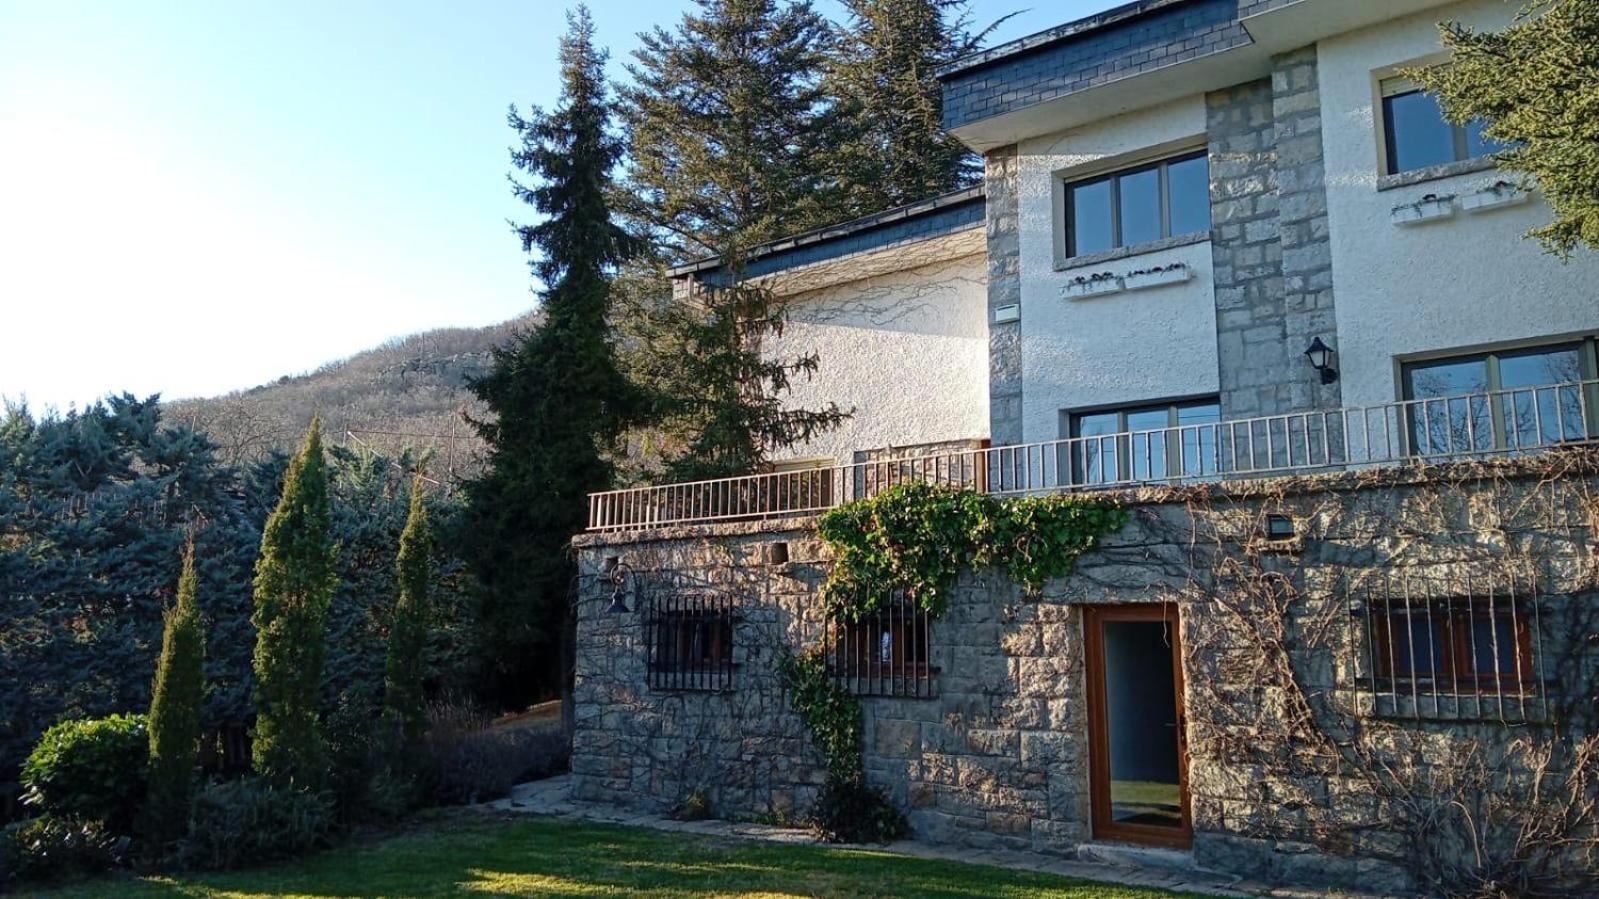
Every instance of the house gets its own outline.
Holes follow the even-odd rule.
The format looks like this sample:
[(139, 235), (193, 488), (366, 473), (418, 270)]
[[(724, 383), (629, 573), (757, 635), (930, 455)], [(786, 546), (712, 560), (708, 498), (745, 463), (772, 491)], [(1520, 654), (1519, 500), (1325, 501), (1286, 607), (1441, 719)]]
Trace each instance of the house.
[[(1583, 882), (1594, 870), (1593, 760), (1562, 750), (1540, 760), (1515, 753), (1594, 740), (1599, 690), (1599, 458), (1599, 259), (1583, 254), (1563, 265), (1520, 236), (1549, 216), (1542, 198), (1499, 175), (1480, 128), (1451, 125), (1401, 71), (1442, 59), (1438, 22), (1503, 27), (1518, 7), (1498, 0), (1142, 0), (974, 55), (943, 70), (946, 127), (985, 158), (982, 186), (796, 237), (757, 250), (746, 269), (788, 300), (793, 322), (773, 351), (817, 351), (822, 366), (791, 400), (853, 407), (851, 420), (752, 478), (616, 491), (591, 498), (591, 532), (577, 539), (586, 579), (580, 600), (574, 788), (583, 797), (666, 808), (699, 791), (725, 814), (798, 814), (816, 794), (822, 769), (776, 673), (780, 646), (826, 645), (836, 677), (864, 699), (866, 769), (927, 840), (1070, 854), (1122, 842), (1175, 848), (1218, 870), (1379, 889), (1438, 889), (1500, 863), (1530, 880)], [(942, 618), (907, 607), (855, 624), (827, 621), (815, 601), (830, 562), (809, 515), (909, 479), (1017, 495), (1062, 491), (1119, 497), (1131, 520), (1036, 597), (993, 572), (966, 572)], [(710, 261), (674, 272), (686, 285), (716, 266)]]

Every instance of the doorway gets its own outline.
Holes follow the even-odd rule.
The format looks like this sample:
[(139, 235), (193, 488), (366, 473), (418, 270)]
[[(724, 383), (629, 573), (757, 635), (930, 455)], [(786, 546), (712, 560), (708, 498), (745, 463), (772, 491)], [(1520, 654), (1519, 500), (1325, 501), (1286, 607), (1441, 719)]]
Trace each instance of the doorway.
[(1085, 607), (1092, 830), (1096, 839), (1182, 847), (1191, 845), (1191, 818), (1188, 789), (1178, 608), (1170, 603)]

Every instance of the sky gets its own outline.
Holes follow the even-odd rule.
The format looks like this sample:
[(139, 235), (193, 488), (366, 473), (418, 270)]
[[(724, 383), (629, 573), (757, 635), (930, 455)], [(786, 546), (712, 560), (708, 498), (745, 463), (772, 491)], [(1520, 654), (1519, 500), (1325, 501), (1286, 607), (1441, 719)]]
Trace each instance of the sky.
[[(215, 395), (303, 372), (404, 334), (445, 326), (478, 326), (512, 318), (536, 304), (526, 258), (506, 221), (527, 216), (508, 191), (506, 106), (552, 105), (558, 92), (556, 52), (565, 4), (543, 0), (186, 2), (163, 0), (0, 0), (0, 398), (64, 410), (116, 391), (177, 397)], [(589, 0), (600, 42), (611, 48), (613, 77), (621, 78), (640, 29), (675, 24), (691, 0)], [(994, 33), (990, 43), (1016, 38), (1115, 5), (1116, 0), (971, 0), (974, 19), (983, 24), (1018, 11)], [(817, 0), (818, 10), (839, 17), (837, 0)]]

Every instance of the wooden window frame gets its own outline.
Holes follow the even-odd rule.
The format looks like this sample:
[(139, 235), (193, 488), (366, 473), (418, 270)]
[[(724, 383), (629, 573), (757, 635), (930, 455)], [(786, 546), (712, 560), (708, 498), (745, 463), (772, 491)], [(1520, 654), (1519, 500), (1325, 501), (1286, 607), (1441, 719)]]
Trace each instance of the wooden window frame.
[[(829, 625), (827, 653), (834, 679), (857, 695), (929, 698), (934, 695), (933, 682), (939, 668), (932, 663), (932, 615), (909, 601), (896, 599), (879, 610), (856, 621), (835, 620)], [(879, 653), (885, 631), (889, 635), (890, 659), (884, 660)]]
[[(1446, 695), (1533, 695), (1536, 691), (1537, 661), (1534, 656), (1533, 626), (1525, 604), (1504, 609), (1456, 608), (1450, 600), (1424, 602), (1411, 609), (1397, 609), (1391, 604), (1373, 618), (1372, 650), (1377, 684), (1389, 690), (1423, 688)], [(1477, 670), (1475, 624), (1508, 617), (1513, 630), (1515, 671)], [(1417, 671), (1412, 660), (1409, 672), (1395, 669), (1400, 654), (1394, 640), (1395, 621), (1424, 616), (1432, 641), (1430, 670)], [(1415, 627), (1403, 629), (1407, 639), (1414, 639)], [(1414, 645), (1405, 653), (1414, 659)]]
[[(724, 692), (733, 690), (734, 657), (737, 613), (729, 598), (712, 594), (688, 593), (652, 598), (646, 620), (647, 676), (651, 690), (674, 691)], [(701, 649), (694, 648), (702, 633)]]

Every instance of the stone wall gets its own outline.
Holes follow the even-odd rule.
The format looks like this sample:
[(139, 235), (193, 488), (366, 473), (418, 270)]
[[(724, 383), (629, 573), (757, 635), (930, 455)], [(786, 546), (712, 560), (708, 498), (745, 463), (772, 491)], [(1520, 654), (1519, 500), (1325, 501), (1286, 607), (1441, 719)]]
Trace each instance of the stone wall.
[[(1546, 598), (1541, 628), (1550, 653), (1599, 627), (1595, 525), (1599, 518), (1599, 459), (1590, 453), (1563, 467), (1510, 464), (1336, 475), (1128, 495), (1129, 526), (1083, 557), (1075, 574), (1027, 597), (999, 571), (964, 573), (945, 613), (932, 627), (933, 698), (865, 698), (865, 770), (907, 813), (915, 838), (964, 845), (1069, 854), (1091, 838), (1082, 609), (1091, 604), (1172, 602), (1181, 612), (1195, 859), (1216, 869), (1318, 883), (1354, 883), (1372, 891), (1409, 885), (1401, 836), (1383, 826), (1391, 812), (1338, 762), (1304, 764), (1295, 757), (1315, 748), (1283, 743), (1281, 761), (1272, 761), (1272, 733), (1286, 729), (1283, 690), (1271, 685), (1269, 654), (1251, 640), (1244, 568), (1295, 586), (1288, 629), (1296, 675), (1307, 693), (1334, 708), (1356, 694), (1358, 637), (1347, 609), (1350, 583), (1396, 570), (1488, 573), (1502, 565), (1530, 565)], [(815, 645), (823, 633), (816, 593), (828, 570), (828, 555), (807, 521), (740, 523), (578, 539), (585, 586), (579, 608), (574, 787), (578, 797), (667, 810), (703, 791), (719, 816), (793, 816), (804, 813), (824, 780), (823, 766), (775, 671), (780, 652)], [(652, 591), (725, 591), (739, 605), (733, 689), (725, 693), (651, 692), (645, 683), (644, 617)], [(1491, 745), (1540, 731), (1541, 725), (1422, 715), (1413, 721), (1379, 720), (1365, 707), (1348, 719), (1393, 741), (1485, 739)], [(1599, 650), (1579, 648), (1550, 688), (1561, 697), (1587, 697), (1599, 682)], [(606, 614), (612, 594), (596, 574), (611, 555), (633, 569), (627, 614)], [(1262, 529), (1267, 515), (1286, 515), (1298, 532), (1292, 540), (1263, 544)], [(1580, 733), (1594, 726), (1580, 701), (1565, 706), (1563, 725)]]
[(1020, 322), (994, 323), (995, 310), (1003, 306), (1012, 306), (1021, 303), (1020, 243), (1018, 205), (1018, 150), (1014, 145), (991, 151), (985, 159), (987, 258), (987, 275), (989, 346), (990, 439), (997, 445), (1020, 443), (1022, 439), (1022, 355)]

